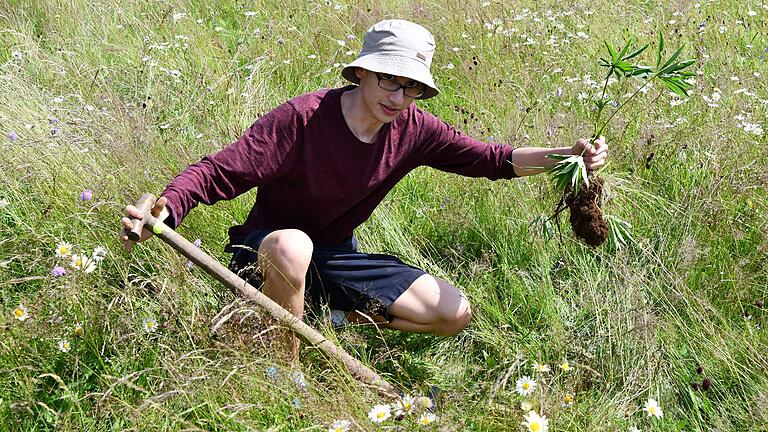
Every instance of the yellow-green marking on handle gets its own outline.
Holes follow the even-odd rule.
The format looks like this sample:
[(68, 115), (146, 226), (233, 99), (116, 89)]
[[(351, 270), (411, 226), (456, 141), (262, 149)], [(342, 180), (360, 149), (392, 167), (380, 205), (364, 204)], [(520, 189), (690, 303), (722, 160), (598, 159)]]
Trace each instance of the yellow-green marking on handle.
[(162, 234), (165, 228), (165, 227), (164, 223), (160, 222), (158, 222), (158, 223), (154, 225), (152, 229), (153, 233), (158, 235)]

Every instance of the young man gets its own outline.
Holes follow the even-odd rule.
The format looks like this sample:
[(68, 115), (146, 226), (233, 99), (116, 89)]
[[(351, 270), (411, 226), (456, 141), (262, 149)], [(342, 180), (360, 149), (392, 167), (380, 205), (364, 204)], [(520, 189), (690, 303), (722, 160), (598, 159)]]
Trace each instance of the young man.
[[(608, 150), (602, 137), (593, 144), (582, 138), (573, 146), (562, 148), (519, 148), (474, 140), (414, 105), (414, 100), (433, 97), (439, 93), (429, 71), (436, 43), (427, 29), (405, 20), (386, 20), (373, 25), (366, 34), (360, 56), (342, 71), (343, 77), (358, 85), (320, 91), (296, 97), (257, 120), (238, 141), (188, 167), (171, 182), (151, 210), (174, 229), (195, 205), (233, 198), (258, 186), (256, 201), (245, 223), (231, 228), (227, 251), (234, 253), (230, 266), (262, 289), (264, 293), (298, 317), (302, 317), (306, 301), (313, 305), (326, 304), (350, 318), (371, 320), (386, 328), (448, 336), (460, 332), (470, 322), (471, 306), (461, 291), (447, 282), (408, 265), (392, 256), (359, 252), (352, 231), (365, 221), (395, 184), (415, 167), (427, 166), (467, 176), (497, 179), (536, 174), (553, 165), (547, 154), (583, 154), (589, 170), (603, 166)], [(132, 226), (128, 217), (142, 217), (134, 206), (128, 206), (122, 224), (127, 230)], [(291, 347), (294, 358), (298, 353), (298, 341)], [(129, 248), (128, 237), (121, 237)], [(145, 230), (144, 239), (151, 235)]]

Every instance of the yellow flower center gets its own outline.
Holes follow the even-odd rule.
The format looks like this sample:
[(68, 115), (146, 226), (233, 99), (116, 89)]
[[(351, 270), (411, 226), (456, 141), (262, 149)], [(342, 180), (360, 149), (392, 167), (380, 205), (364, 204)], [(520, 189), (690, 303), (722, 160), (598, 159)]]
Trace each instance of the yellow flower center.
[(382, 411), (377, 413), (377, 418), (382, 419), (380, 418), (384, 418), (385, 414), (386, 413)]
[(428, 425), (430, 423), (430, 419), (426, 417), (423, 417), (421, 420), (421, 424), (424, 425)]
[(82, 336), (84, 333), (84, 329), (81, 327), (79, 326), (75, 328), (75, 334), (78, 336)]
[(403, 404), (403, 410), (405, 411), (409, 411), (411, 409), (411, 405), (410, 403), (407, 403)]
[(76, 262), (76, 266), (78, 267), (82, 267), (83, 262), (81, 258), (78, 258)]
[(342, 432), (344, 431), (340, 428), (342, 427), (337, 427), (335, 430), (335, 432)]
[(569, 394), (565, 396), (564, 401), (565, 403), (569, 404), (573, 402), (573, 400), (574, 400), (572, 395)]
[(64, 246), (63, 245), (60, 249), (60, 253), (63, 255), (68, 253), (69, 250), (68, 247)]
[(532, 422), (529, 427), (532, 432), (537, 432), (541, 430), (541, 424), (538, 422)]
[(16, 317), (20, 317), (23, 316), (24, 312), (22, 309), (18, 308), (16, 309), (15, 309), (14, 313)]
[(523, 383), (522, 387), (524, 390), (528, 390), (530, 387), (530, 383), (526, 382), (527, 383)]
[(651, 405), (650, 407), (649, 405), (649, 412), (654, 415), (658, 414), (657, 413), (657, 408), (655, 406)]
[(152, 328), (154, 327), (154, 323), (152, 321), (148, 321), (147, 324), (147, 328), (151, 329)]

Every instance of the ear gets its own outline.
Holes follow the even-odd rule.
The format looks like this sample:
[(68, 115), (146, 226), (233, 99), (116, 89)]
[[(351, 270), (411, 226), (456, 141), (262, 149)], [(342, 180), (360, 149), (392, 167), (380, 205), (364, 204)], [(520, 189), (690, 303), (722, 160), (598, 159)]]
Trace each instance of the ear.
[(368, 71), (360, 67), (356, 67), (354, 71), (355, 76), (360, 80), (361, 80), (364, 78)]

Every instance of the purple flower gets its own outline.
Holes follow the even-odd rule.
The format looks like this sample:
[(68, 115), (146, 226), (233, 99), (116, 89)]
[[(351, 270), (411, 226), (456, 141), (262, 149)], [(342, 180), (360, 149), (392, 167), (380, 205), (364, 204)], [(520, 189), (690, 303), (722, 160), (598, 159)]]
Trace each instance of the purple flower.
[(200, 247), (202, 242), (201, 239), (197, 238), (199, 239), (194, 240), (193, 244), (194, 246), (199, 248)]
[(66, 272), (66, 271), (63, 267), (59, 266), (55, 266), (51, 271), (51, 275), (56, 276), (56, 277), (64, 275)]
[(8, 133), (7, 136), (10, 141), (15, 141), (18, 139), (18, 135), (16, 132), (12, 131)]
[(186, 269), (190, 270), (194, 267), (194, 263), (191, 261), (187, 261), (184, 265)]
[(347, 39), (352, 40), (357, 39), (357, 36), (353, 35), (354, 34), (349, 34), (348, 36), (347, 34)]
[(88, 201), (92, 200), (93, 196), (93, 194), (91, 190), (89, 189), (85, 189), (80, 195), (80, 200), (84, 201)]

